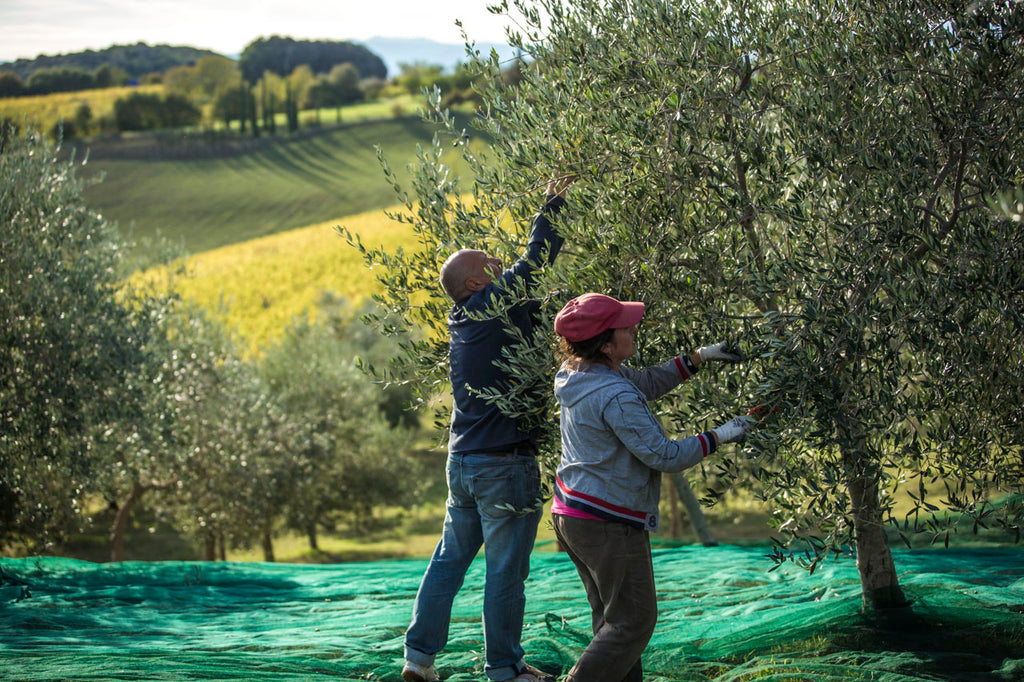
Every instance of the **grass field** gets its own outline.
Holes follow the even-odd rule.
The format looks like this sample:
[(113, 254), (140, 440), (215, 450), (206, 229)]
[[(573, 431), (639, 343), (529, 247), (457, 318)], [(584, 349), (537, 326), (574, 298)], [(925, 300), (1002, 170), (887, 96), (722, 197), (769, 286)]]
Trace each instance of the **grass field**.
[[(274, 537), (275, 559), (280, 562), (303, 563), (335, 563), (403, 558), (421, 558), (430, 556), (439, 538), (445, 514), (445, 454), (442, 450), (420, 451), (426, 485), (423, 502), (409, 508), (391, 507), (374, 509), (373, 517), (339, 523), (335, 530), (319, 534), (317, 550), (310, 549), (306, 535), (282, 529)], [(144, 506), (134, 513), (126, 533), (126, 559), (131, 560), (200, 560), (200, 547), (154, 517)], [(749, 500), (731, 499), (706, 512), (713, 534), (721, 543), (745, 546), (769, 544), (768, 512)], [(107, 539), (113, 512), (99, 507), (91, 517), (87, 528), (56, 550), (56, 555), (93, 561), (108, 561), (110, 549)], [(668, 503), (663, 500), (664, 528), (651, 538), (656, 547), (697, 544), (698, 539), (683, 514), (679, 537), (672, 539)], [(555, 537), (551, 522), (549, 501), (538, 529), (536, 551), (547, 552), (556, 551)], [(262, 549), (255, 547), (233, 548), (227, 552), (228, 561), (264, 561)]]
[[(399, 179), (406, 177), (405, 167), (414, 156), (417, 145), (430, 145), (435, 130), (416, 116), (355, 124), (293, 141), (284, 138), (245, 154), (188, 160), (94, 159), (81, 169), (80, 174), (85, 179), (102, 177), (102, 181), (85, 189), (85, 199), (133, 241), (163, 235), (181, 244), (187, 253), (196, 253), (395, 204), (396, 197), (381, 171), (373, 146), (380, 145)], [(448, 161), (457, 175), (467, 173), (462, 160), (453, 153)]]
[[(339, 123), (349, 123), (405, 117), (411, 115), (418, 114), (425, 104), (423, 96), (419, 95), (399, 95), (384, 99), (347, 105), (338, 110), (331, 108), (323, 108), (318, 111), (310, 110), (301, 111), (299, 115), (301, 126), (314, 125), (318, 117), (321, 125), (331, 125)], [(284, 126), (286, 122), (282, 115), (277, 124)]]

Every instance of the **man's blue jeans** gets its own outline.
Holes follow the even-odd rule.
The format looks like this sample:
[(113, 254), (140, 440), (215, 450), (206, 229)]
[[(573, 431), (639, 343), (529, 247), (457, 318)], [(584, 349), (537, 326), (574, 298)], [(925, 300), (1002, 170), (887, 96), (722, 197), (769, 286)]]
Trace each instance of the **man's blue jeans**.
[(405, 659), (428, 667), (447, 642), (453, 601), (463, 582), (467, 569), (483, 544), (485, 550), (486, 574), (483, 614), (486, 660), (485, 671), (491, 680), (506, 680), (516, 676), (515, 666), (522, 664), (524, 652), (520, 643), (525, 603), (524, 583), (529, 573), (529, 560), (541, 516), (539, 467), (534, 457), (514, 454), (450, 454), (447, 465), (448, 499), (442, 535), (422, 580), (414, 605), (412, 622), (405, 635)]

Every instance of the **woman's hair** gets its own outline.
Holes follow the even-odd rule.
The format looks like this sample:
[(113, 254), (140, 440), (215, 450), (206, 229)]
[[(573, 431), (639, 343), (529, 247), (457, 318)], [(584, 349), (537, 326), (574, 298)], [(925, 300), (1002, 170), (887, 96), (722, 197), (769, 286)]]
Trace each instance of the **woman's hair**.
[(610, 341), (614, 333), (615, 329), (609, 328), (593, 337), (580, 341), (571, 341), (559, 335), (558, 355), (574, 369), (585, 363), (608, 363), (608, 356), (600, 349)]

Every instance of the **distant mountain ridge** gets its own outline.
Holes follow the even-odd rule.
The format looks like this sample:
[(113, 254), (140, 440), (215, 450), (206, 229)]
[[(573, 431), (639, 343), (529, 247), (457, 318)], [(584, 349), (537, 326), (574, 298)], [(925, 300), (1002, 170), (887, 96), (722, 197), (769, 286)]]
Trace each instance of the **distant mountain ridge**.
[[(383, 59), (388, 69), (389, 77), (400, 74), (400, 63), (412, 64), (419, 62), (443, 66), (447, 72), (452, 72), (456, 64), (468, 61), (465, 45), (459, 44), (441, 43), (427, 38), (402, 38), (374, 37), (362, 42), (366, 47)], [(474, 48), (485, 59), (493, 48), (502, 60), (512, 60), (515, 56), (515, 51), (509, 45), (493, 43), (475, 43)]]

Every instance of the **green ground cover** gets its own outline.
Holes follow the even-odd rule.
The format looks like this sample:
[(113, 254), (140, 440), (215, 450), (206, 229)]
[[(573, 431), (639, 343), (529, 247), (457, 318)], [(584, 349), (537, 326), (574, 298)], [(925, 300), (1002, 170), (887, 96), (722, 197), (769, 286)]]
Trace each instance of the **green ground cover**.
[[(256, 563), (140, 562), (97, 565), (69, 559), (0, 559), (0, 663), (4, 675), (19, 680), (323, 679), (400, 681), (403, 636), (425, 560), (401, 560), (355, 564), (304, 566)], [(860, 583), (852, 559), (827, 562), (812, 575), (790, 564), (772, 572), (761, 548), (691, 546), (654, 550), (654, 568), (659, 591), (659, 623), (644, 657), (646, 681), (776, 682), (869, 680), (883, 682), (1021, 680), (1024, 668), (1024, 552), (1017, 550), (963, 549), (896, 552), (912, 607), (885, 615), (861, 615)], [(535, 552), (527, 589), (524, 645), (530, 662), (552, 672), (566, 673), (589, 639), (590, 618), (585, 594), (570, 560), (561, 552)], [(442, 677), (450, 682), (483, 680), (481, 616), (484, 562), (475, 561), (456, 600), (448, 645), (437, 661)]]

